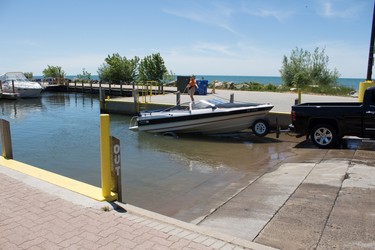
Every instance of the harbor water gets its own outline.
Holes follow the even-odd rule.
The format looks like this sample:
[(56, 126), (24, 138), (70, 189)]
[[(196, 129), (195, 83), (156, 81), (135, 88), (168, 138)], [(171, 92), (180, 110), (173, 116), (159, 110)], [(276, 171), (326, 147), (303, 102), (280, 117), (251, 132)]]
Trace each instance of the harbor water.
[[(279, 161), (288, 156), (287, 150), (294, 142), (280, 143), (277, 139), (238, 135), (230, 137), (200, 137), (196, 136), (168, 137), (141, 132), (135, 132), (128, 129), (131, 117), (122, 115), (110, 115), (110, 127), (111, 135), (117, 137), (121, 144), (121, 153), (123, 201), (147, 209), (187, 221), (193, 220), (210, 210), (204, 204), (219, 203), (248, 183), (250, 179), (267, 170), (264, 166), (272, 167)], [(96, 95), (77, 93), (49, 93), (45, 92), (39, 99), (0, 100), (0, 118), (10, 121), (14, 159), (37, 167), (100, 187), (100, 170), (99, 119), (100, 115), (98, 99)]]

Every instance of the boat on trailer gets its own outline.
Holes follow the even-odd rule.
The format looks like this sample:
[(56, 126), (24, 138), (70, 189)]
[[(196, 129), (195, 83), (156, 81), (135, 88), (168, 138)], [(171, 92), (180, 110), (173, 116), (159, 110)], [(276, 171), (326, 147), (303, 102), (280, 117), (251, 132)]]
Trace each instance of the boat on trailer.
[(207, 100), (202, 100), (195, 102), (184, 103), (173, 107), (161, 110), (144, 111), (140, 112), (138, 116), (132, 117), (129, 129), (157, 133), (173, 133), (218, 134), (239, 132), (248, 128), (252, 128), (253, 133), (259, 136), (263, 136), (267, 134), (269, 130), (269, 125), (266, 118), (267, 114), (274, 106), (270, 104), (247, 103), (239, 102), (226, 102), (216, 99), (211, 99)]

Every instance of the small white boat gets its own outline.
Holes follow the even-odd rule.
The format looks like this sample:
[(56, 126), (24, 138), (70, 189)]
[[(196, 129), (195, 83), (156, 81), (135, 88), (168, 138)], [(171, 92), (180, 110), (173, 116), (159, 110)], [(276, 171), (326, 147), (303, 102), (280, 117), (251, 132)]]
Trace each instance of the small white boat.
[(43, 89), (41, 85), (39, 83), (28, 80), (22, 72), (9, 72), (5, 74), (0, 76), (1, 83), (2, 87), (2, 92), (5, 93), (18, 93), (19, 97), (22, 98), (31, 98), (40, 97), (41, 93)]
[(148, 111), (142, 111), (139, 115), (132, 118), (129, 129), (143, 131), (158, 133), (167, 133), (165, 132), (182, 133), (217, 134), (238, 132), (251, 127), (253, 131), (257, 136), (263, 136), (267, 134), (269, 130), (268, 122), (265, 118), (267, 114), (274, 106), (270, 104), (244, 103), (235, 103), (225, 102), (215, 99), (209, 100), (204, 100), (194, 103), (186, 103), (162, 110)]

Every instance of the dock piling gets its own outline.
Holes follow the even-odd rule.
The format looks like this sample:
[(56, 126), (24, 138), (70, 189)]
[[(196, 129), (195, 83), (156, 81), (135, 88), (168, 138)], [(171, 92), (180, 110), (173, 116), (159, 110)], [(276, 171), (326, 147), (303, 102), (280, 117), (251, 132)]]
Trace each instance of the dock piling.
[(137, 114), (139, 112), (138, 99), (138, 93), (137, 89), (134, 88), (133, 90), (134, 104), (134, 114)]
[(7, 159), (13, 159), (12, 146), (11, 137), (10, 126), (8, 121), (3, 119), (0, 119), (0, 129), (2, 140), (2, 156)]

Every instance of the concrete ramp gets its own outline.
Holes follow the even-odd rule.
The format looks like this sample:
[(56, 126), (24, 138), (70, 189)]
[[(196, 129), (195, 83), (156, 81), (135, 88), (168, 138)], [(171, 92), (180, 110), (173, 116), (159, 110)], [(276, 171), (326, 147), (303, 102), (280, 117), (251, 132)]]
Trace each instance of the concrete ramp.
[(271, 246), (276, 246), (282, 249), (315, 249), (318, 245), (334, 206), (349, 165), (347, 161), (332, 161), (330, 162), (317, 164), (293, 194), (291, 194), (289, 199), (260, 233), (255, 242), (261, 243)]
[(219, 231), (235, 236), (249, 240), (254, 240), (262, 230), (300, 185), (315, 166), (315, 163), (288, 163), (280, 166), (276, 171), (265, 174), (236, 196), (219, 208), (213, 213), (205, 218), (200, 225), (214, 228)]
[[(361, 164), (354, 164), (349, 168), (347, 177), (344, 181), (338, 197), (318, 246), (317, 249), (375, 249), (375, 175), (375, 167)], [(375, 153), (370, 151), (368, 152), (373, 154)]]

